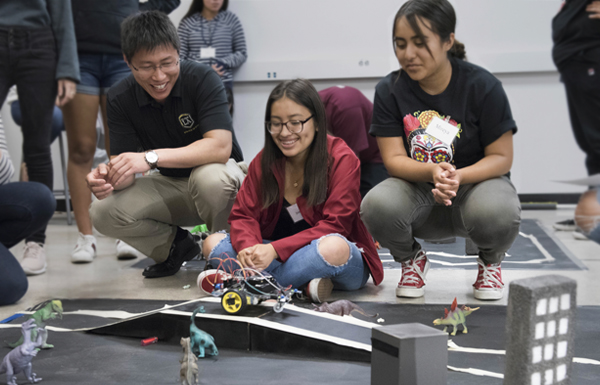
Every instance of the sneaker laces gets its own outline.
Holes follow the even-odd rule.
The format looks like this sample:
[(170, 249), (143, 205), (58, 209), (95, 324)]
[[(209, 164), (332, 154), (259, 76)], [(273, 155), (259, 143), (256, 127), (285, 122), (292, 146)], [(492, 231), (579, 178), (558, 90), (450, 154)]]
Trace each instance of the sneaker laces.
[(95, 246), (93, 241), (88, 239), (85, 235), (80, 234), (80, 235), (77, 240), (74, 251), (77, 252), (82, 250), (88, 243), (95, 251)]
[(500, 264), (494, 264), (486, 265), (483, 261), (478, 261), (478, 262), (482, 269), (478, 278), (477, 283), (480, 283), (480, 286), (499, 287), (503, 287), (504, 285), (502, 281), (497, 278), (501, 276), (501, 269)]
[(412, 259), (402, 262), (402, 269), (403, 275), (400, 284), (402, 285), (409, 284), (419, 284), (422, 282), (426, 282), (426, 279), (423, 273), (417, 262), (427, 258), (424, 252), (420, 252), (418, 256)]
[(43, 247), (42, 245), (36, 242), (26, 242), (25, 248), (23, 254), (23, 259), (34, 258), (38, 259), (39, 257), (39, 248)]

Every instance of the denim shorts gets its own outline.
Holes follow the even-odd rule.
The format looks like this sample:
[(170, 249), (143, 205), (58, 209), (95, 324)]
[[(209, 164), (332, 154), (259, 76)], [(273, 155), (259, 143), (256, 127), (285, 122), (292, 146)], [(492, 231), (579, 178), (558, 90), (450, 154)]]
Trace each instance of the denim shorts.
[(80, 69), (81, 81), (77, 86), (77, 93), (92, 95), (106, 95), (110, 87), (129, 75), (131, 71), (123, 59), (122, 55), (112, 54), (78, 54)]

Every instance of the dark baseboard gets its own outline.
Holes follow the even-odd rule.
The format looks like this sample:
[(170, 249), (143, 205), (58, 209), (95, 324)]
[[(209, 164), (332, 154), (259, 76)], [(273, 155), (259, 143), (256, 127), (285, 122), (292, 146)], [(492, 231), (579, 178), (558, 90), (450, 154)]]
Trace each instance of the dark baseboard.
[(523, 205), (525, 203), (544, 204), (577, 204), (582, 193), (549, 193), (547, 194), (519, 194), (520, 201)]

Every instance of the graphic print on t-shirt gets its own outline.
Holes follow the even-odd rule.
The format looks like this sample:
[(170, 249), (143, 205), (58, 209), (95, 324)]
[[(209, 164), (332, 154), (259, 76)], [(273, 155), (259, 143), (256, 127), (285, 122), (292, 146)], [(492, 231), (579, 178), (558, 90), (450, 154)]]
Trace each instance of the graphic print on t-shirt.
[(459, 132), (454, 140), (456, 141), (460, 136), (461, 125), (454, 120), (441, 115), (436, 111), (432, 110), (422, 111), (418, 111), (413, 114), (407, 114), (403, 119), (405, 133), (409, 148), (411, 158), (422, 163), (438, 163), (445, 162), (454, 164), (454, 143), (449, 146), (432, 136), (425, 133), (426, 128), (435, 116), (459, 128)]

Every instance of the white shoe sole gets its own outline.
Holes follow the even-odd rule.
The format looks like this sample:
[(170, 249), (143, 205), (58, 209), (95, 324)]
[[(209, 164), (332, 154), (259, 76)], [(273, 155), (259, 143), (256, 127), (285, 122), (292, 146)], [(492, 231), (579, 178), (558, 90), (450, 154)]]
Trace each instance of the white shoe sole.
[[(322, 278), (320, 279), (314, 279), (310, 281), (308, 289), (310, 294), (310, 300), (316, 303), (321, 303), (327, 300), (329, 296), (330, 296), (334, 286), (331, 280), (326, 278)], [(311, 294), (316, 292), (316, 296)]]
[(581, 240), (585, 241), (590, 239), (582, 233), (575, 231), (574, 231), (572, 235), (573, 235), (573, 238), (577, 240)]
[(424, 287), (418, 288), (397, 287), (396, 290), (396, 296), (399, 297), (416, 298), (424, 296), (425, 292)]
[(42, 268), (38, 270), (31, 270), (27, 268), (23, 268), (23, 270), (26, 274), (28, 276), (39, 275), (45, 273), (47, 268), (47, 264), (44, 264), (43, 268)]
[(90, 257), (92, 258), (86, 257), (80, 257), (72, 256), (71, 258), (71, 262), (75, 264), (79, 264), (90, 263), (94, 260), (95, 256)]
[(473, 294), (475, 299), (482, 300), (499, 300), (503, 298), (503, 293), (504, 289), (498, 290), (479, 290), (475, 288), (473, 288)]

